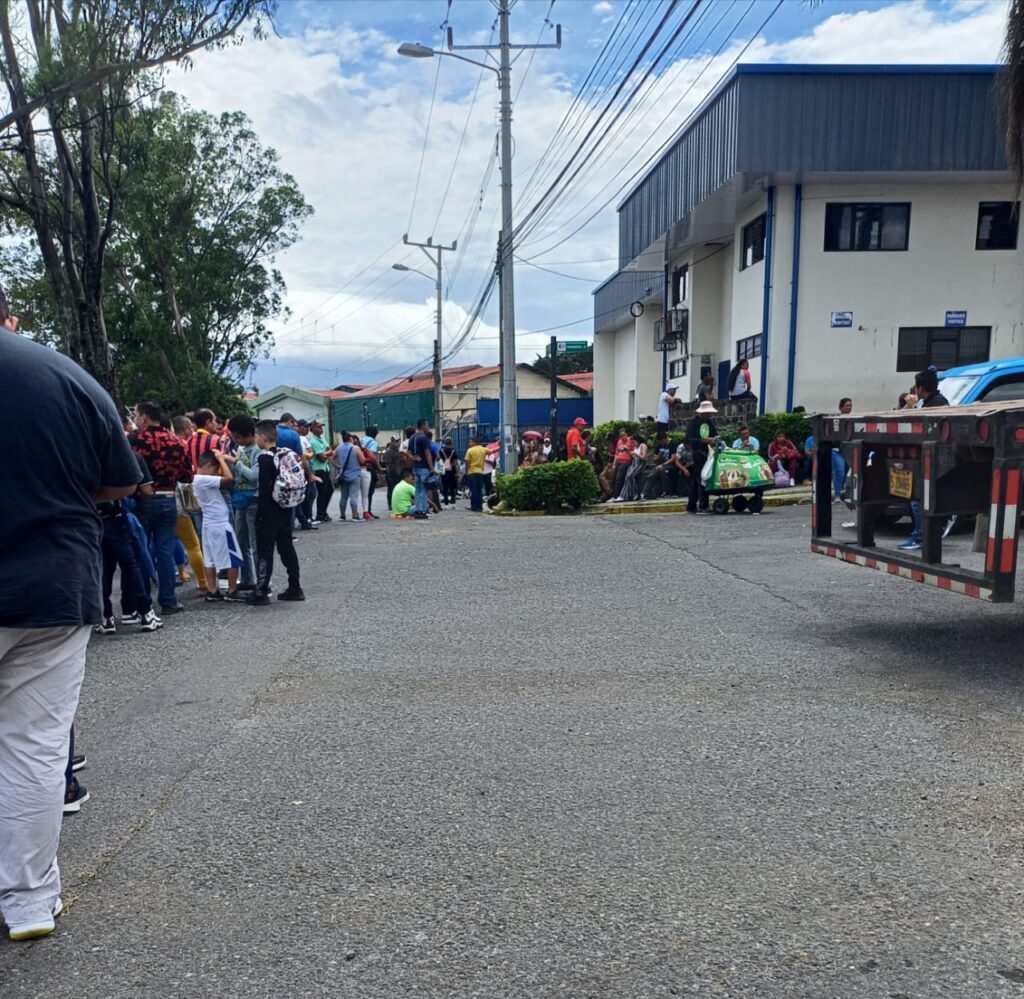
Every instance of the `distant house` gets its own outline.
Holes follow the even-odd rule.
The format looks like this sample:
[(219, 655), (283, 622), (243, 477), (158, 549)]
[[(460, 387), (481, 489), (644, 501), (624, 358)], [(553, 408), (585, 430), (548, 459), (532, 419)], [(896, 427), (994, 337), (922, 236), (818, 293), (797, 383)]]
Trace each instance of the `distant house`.
[(333, 389), (327, 390), (302, 388), (288, 385), (281, 385), (262, 393), (247, 403), (260, 419), (277, 419), (286, 412), (298, 419), (318, 419), (329, 428), (330, 406), (334, 400), (342, 399), (352, 393), (341, 389)]
[[(424, 370), (409, 376), (394, 378), (332, 401), (333, 430), (357, 430), (371, 424), (380, 427), (381, 439), (400, 434), (405, 426), (414, 425), (418, 419), (425, 418), (434, 423), (434, 387), (432, 371)], [(444, 428), (477, 423), (477, 403), (483, 399), (498, 399), (500, 392), (500, 368), (495, 366), (469, 365), (444, 369), (442, 376), (442, 405)], [(520, 399), (547, 399), (550, 391), (549, 378), (527, 364), (518, 364), (517, 369), (517, 390)], [(558, 398), (578, 399), (587, 395), (587, 390), (560, 376), (558, 382)]]
[(589, 395), (593, 395), (594, 375), (593, 371), (560, 375), (560, 380), (574, 385)]

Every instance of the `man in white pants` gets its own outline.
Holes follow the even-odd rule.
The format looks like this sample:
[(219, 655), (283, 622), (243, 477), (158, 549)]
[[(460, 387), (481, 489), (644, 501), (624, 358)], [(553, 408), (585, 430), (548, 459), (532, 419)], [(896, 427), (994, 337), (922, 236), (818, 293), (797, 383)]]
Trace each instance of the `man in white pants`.
[(56, 858), (61, 825), (70, 729), (76, 712), (89, 634), (101, 619), (100, 550), (102, 528), (95, 503), (132, 495), (141, 476), (112, 400), (102, 388), (69, 358), (15, 335), (17, 321), (0, 303), (0, 421), (9, 426), (36, 407), (47, 415), (34, 435), (32, 446), (12, 455), (6, 465), (0, 523), (0, 909), (12, 940), (27, 940), (50, 934), (62, 906), (60, 876)]

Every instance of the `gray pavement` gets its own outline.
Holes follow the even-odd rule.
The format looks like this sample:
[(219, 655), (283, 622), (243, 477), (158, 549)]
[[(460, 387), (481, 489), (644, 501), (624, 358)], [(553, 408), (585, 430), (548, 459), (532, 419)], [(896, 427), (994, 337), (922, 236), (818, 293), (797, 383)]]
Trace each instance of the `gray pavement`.
[(332, 525), (298, 540), (308, 603), (260, 609), (194, 606), (157, 634), (94, 639), (79, 721), (92, 801), (66, 822), (61, 856), (70, 906), (53, 937), (24, 946), (0, 942), (0, 997), (90, 997), (649, 997), (698, 995), (771, 999), (919, 999), (1024, 996), (1024, 806), (1021, 794), (1024, 677), (1020, 609), (980, 603), (808, 554), (809, 509), (796, 507), (749, 517), (629, 516), (507, 519), (448, 512), (427, 523)]

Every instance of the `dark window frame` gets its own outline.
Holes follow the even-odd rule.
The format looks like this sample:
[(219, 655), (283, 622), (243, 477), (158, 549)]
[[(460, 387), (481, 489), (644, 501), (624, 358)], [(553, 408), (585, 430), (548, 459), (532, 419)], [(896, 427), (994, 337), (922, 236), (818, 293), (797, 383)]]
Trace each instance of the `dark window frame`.
[(669, 376), (673, 378), (678, 378), (685, 377), (687, 373), (687, 359), (686, 356), (669, 361)]
[[(934, 365), (941, 371), (968, 364), (984, 363), (991, 359), (992, 326), (946, 327), (934, 327), (899, 327), (897, 335), (897, 348), (896, 371), (901, 372), (917, 372)], [(955, 343), (955, 350), (951, 356), (948, 348)]]
[[(1020, 207), (1020, 203), (1011, 201), (984, 201), (979, 203), (975, 247), (975, 251), (1015, 251), (1018, 247)], [(1013, 226), (1012, 243), (1008, 242), (998, 245), (990, 245), (993, 232), (1001, 231), (1005, 234), (1008, 227), (1008, 220), (990, 223), (989, 231), (983, 244), (982, 226), (986, 208), (993, 209), (997, 206), (1003, 209), (1009, 208), (1009, 216)]]
[(743, 227), (742, 231), (740, 265), (741, 271), (753, 266), (763, 261), (766, 253), (767, 213), (765, 212), (758, 216)]
[(758, 333), (741, 339), (736, 342), (736, 361), (749, 360), (761, 356), (762, 350), (762, 334)]
[(685, 264), (673, 270), (672, 277), (672, 284), (671, 291), (672, 305), (675, 306), (687, 301), (689, 297), (689, 265)]
[[(911, 223), (911, 202), (878, 202), (836, 201), (826, 203), (823, 246), (824, 252), (906, 252), (909, 248), (909, 235)], [(905, 210), (905, 223), (902, 246), (882, 246), (886, 223), (885, 215)], [(863, 217), (877, 212), (877, 246), (855, 245)], [(849, 230), (843, 239), (844, 224), (847, 220), (849, 224)], [(843, 218), (848, 211), (848, 220)], [(870, 217), (866, 222), (871, 223)]]

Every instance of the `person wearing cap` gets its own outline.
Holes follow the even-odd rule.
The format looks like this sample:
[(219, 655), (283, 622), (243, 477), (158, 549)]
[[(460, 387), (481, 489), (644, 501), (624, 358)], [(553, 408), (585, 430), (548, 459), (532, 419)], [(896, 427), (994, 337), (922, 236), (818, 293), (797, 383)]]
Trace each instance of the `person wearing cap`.
[(665, 391), (660, 395), (655, 425), (658, 434), (666, 433), (669, 428), (672, 407), (680, 402), (676, 397), (678, 385), (671, 383), (666, 385)]
[(566, 435), (566, 459), (570, 460), (586, 458), (586, 448), (581, 435), (581, 430), (587, 426), (587, 421), (581, 417), (577, 417), (570, 428)]
[(686, 441), (690, 448), (693, 458), (693, 473), (690, 477), (690, 490), (687, 508), (688, 513), (707, 513), (709, 504), (709, 498), (701, 478), (701, 471), (709, 455), (709, 449), (717, 440), (717, 431), (712, 417), (718, 413), (711, 401), (705, 401), (699, 405), (694, 416), (688, 424)]
[(316, 521), (320, 523), (329, 523), (331, 519), (328, 513), (329, 505), (334, 489), (332, 480), (330, 459), (334, 452), (324, 436), (322, 421), (314, 417), (308, 424), (309, 432), (305, 442), (311, 453), (310, 466), (315, 475), (322, 481), (316, 486)]

